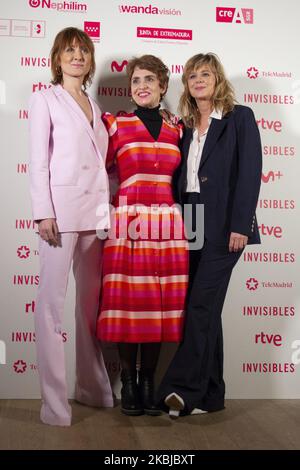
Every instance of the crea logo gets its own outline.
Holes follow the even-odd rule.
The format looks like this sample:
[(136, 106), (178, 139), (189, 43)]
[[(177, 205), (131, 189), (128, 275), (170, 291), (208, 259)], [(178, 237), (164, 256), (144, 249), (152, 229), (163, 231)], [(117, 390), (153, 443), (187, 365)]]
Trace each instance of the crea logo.
[(84, 30), (88, 35), (91, 39), (95, 40), (96, 39), (100, 39), (100, 22), (90, 21), (85, 21), (84, 24)]
[(13, 365), (13, 368), (15, 372), (19, 374), (20, 373), (24, 373), (26, 371), (27, 367), (27, 363), (24, 361), (20, 359), (16, 361), (15, 361)]
[(249, 8), (245, 8), (221, 7), (216, 7), (216, 22), (246, 24), (253, 24), (254, 20), (254, 13), (253, 9)]
[(250, 277), (252, 278), (249, 278), (246, 282), (246, 286), (248, 290), (253, 291), (257, 289), (259, 284), (257, 280), (257, 279)]
[(82, 3), (78, 3), (77, 1), (66, 2), (68, 1), (59, 2), (55, 2), (52, 0), (28, 0), (29, 6), (32, 8), (46, 8), (58, 11), (59, 12), (86, 12), (88, 8), (87, 4)]
[(28, 258), (30, 253), (30, 249), (26, 246), (25, 245), (21, 245), (17, 250), (17, 255), (19, 258), (24, 259)]
[(112, 61), (111, 64), (111, 71), (114, 72), (122, 72), (126, 66), (127, 66), (128, 62), (127, 60), (124, 60), (120, 63), (119, 63), (116, 61)]
[(248, 78), (252, 79), (256, 79), (258, 77), (259, 73), (258, 69), (256, 69), (256, 68), (252, 66), (247, 69), (247, 74)]

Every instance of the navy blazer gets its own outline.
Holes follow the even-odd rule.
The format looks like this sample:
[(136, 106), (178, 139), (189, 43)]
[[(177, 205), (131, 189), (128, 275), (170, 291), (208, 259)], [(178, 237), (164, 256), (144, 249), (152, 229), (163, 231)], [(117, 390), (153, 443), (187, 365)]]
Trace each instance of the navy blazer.
[[(248, 107), (236, 105), (233, 110), (220, 120), (212, 118), (206, 139), (202, 155), (198, 174), (200, 185), (200, 201), (204, 206), (204, 235), (207, 240), (218, 245), (228, 243), (231, 231), (249, 236), (248, 244), (255, 244), (260, 243), (260, 239), (255, 212), (260, 189), (262, 169), (262, 153), (260, 135), (253, 111)], [(187, 185), (187, 162), (190, 144), (193, 136), (193, 129), (185, 127), (181, 143), (182, 161), (174, 176), (173, 181), (174, 196), (177, 202), (183, 205), (183, 198)]]

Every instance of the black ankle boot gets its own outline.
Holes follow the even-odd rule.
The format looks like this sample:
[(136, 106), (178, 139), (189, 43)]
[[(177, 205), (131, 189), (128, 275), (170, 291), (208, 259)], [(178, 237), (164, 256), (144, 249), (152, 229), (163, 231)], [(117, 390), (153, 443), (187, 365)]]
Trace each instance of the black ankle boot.
[(141, 370), (139, 374), (139, 388), (143, 406), (145, 414), (152, 416), (157, 416), (161, 414), (161, 410), (157, 407), (155, 403), (154, 384), (154, 375), (153, 371)]
[(134, 416), (143, 415), (144, 411), (141, 401), (137, 384), (137, 375), (136, 371), (122, 370), (121, 373), (121, 380), (122, 384), (121, 395), (121, 411), (127, 415)]

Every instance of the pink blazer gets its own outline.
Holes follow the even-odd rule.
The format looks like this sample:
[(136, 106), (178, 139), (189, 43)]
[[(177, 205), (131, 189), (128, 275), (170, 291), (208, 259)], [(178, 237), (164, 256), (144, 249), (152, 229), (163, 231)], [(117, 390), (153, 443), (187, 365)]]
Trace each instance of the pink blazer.
[(44, 91), (34, 93), (30, 98), (29, 109), (30, 163), (29, 167), (31, 196), (34, 219), (55, 218), (60, 232), (82, 231), (109, 228), (109, 192), (108, 179), (105, 167), (105, 161), (108, 143), (108, 135), (101, 118), (101, 113), (97, 104), (89, 97), (90, 102), (93, 112), (93, 128), (89, 123), (83, 111), (70, 94), (58, 84)]

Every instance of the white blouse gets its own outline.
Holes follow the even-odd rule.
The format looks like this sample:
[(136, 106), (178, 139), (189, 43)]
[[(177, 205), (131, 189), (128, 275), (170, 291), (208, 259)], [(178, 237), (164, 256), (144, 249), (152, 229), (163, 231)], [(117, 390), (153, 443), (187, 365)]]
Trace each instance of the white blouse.
[(205, 142), (209, 128), (212, 118), (217, 119), (222, 119), (222, 111), (217, 111), (214, 109), (209, 117), (209, 123), (208, 128), (200, 136), (196, 128), (193, 132), (193, 137), (192, 141), (190, 145), (187, 164), (187, 183), (186, 192), (200, 192), (200, 184), (198, 174), (200, 163)]

